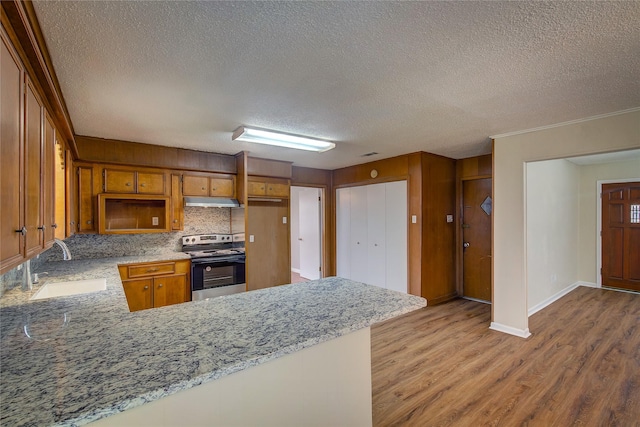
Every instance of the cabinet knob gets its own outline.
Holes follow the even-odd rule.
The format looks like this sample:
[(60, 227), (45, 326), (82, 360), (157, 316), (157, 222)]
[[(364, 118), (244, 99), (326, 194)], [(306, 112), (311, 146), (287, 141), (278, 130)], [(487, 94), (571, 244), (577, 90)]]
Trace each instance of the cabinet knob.
[(92, 222), (92, 220), (87, 220), (87, 224), (91, 224)]
[(145, 184), (143, 183), (140, 184), (141, 187), (145, 187)]
[(161, 283), (157, 286), (160, 288), (164, 287), (163, 286), (163, 284)]
[(46, 226), (44, 225), (42, 225), (36, 228), (39, 230), (44, 231), (46, 228)]
[(124, 185), (129, 186), (131, 186), (131, 184), (132, 183), (128, 182)]
[(173, 222), (176, 223), (179, 221), (176, 219), (174, 219)]
[(146, 284), (143, 289), (146, 290), (150, 289), (149, 288), (148, 284), (147, 286)]
[(18, 233), (19, 233), (23, 236), (25, 236), (27, 234), (27, 230), (25, 226), (24, 226), (20, 229), (14, 231)]
[(202, 191), (203, 190), (207, 189), (205, 187), (201, 187)]
[(57, 229), (57, 227), (58, 227), (56, 223), (55, 223), (51, 225), (52, 228)]
[(212, 190), (215, 191), (218, 189), (215, 187), (213, 187)]

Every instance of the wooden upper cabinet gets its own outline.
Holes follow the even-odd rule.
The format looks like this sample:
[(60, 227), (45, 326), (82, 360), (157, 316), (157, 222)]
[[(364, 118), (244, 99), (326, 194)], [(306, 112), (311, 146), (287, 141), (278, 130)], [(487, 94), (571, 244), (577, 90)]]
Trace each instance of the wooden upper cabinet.
[(21, 190), (22, 186), (22, 162), (23, 148), (21, 135), (23, 112), (23, 84), (24, 74), (22, 66), (15, 52), (8, 41), (3, 30), (0, 30), (0, 110), (2, 121), (0, 129), (0, 275), (24, 260), (24, 242), (21, 233), (16, 231), (22, 228), (23, 203)]
[(205, 176), (199, 176), (183, 175), (183, 196), (194, 196), (205, 197), (209, 195), (209, 178)]
[(183, 198), (180, 185), (182, 181), (181, 180), (182, 177), (179, 175), (172, 174), (171, 179), (171, 230), (176, 231), (183, 229), (183, 223), (184, 213)]
[(25, 152), (24, 156), (25, 166), (25, 181), (24, 185), (25, 195), (25, 202), (26, 252), (27, 259), (40, 252), (43, 246), (43, 238), (42, 197), (42, 183), (41, 179), (43, 131), (43, 107), (39, 97), (31, 82), (27, 78), (25, 93)]
[(235, 176), (231, 175), (191, 175), (185, 174), (183, 177), (183, 196), (208, 197), (217, 197), (234, 198), (236, 193)]
[(77, 209), (77, 224), (76, 231), (83, 233), (93, 233), (97, 231), (95, 218), (96, 216), (96, 199), (94, 196), (94, 167), (87, 165), (79, 165), (77, 169), (77, 179), (76, 183), (77, 195), (76, 203)]
[(44, 179), (42, 183), (43, 221), (44, 248), (49, 248), (52, 246), (55, 238), (55, 232), (57, 227), (55, 205), (55, 193), (56, 189), (55, 184), (55, 169), (56, 143), (56, 131), (49, 114), (45, 114), (44, 127), (43, 156), (43, 164), (42, 171)]
[(248, 197), (262, 197), (285, 198), (289, 198), (290, 188), (289, 180), (285, 179), (252, 177), (249, 177), (248, 182)]
[(137, 172), (137, 185), (138, 193), (143, 194), (165, 194), (165, 173)]
[(136, 193), (135, 178), (135, 171), (126, 171), (110, 169), (105, 168), (103, 172), (103, 178), (104, 182), (103, 187), (104, 192), (113, 193)]
[(103, 171), (103, 191), (108, 193), (153, 194), (165, 195), (165, 174), (162, 172), (146, 172), (131, 170), (124, 170), (105, 168)]

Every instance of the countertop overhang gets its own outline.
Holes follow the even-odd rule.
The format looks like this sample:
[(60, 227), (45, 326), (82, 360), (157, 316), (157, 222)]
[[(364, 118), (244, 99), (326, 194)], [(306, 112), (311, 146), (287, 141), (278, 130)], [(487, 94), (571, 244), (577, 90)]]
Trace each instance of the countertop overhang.
[[(103, 277), (107, 278), (107, 291), (39, 301), (28, 301), (29, 293), (13, 290), (0, 298), (0, 358), (1, 362), (0, 425), (82, 425), (297, 351), (335, 338), (425, 306), (425, 299), (335, 277), (130, 313), (117, 269), (117, 264), (185, 258), (181, 253), (152, 257), (133, 257), (48, 263), (46, 269), (50, 274), (49, 282)], [(25, 325), (35, 330), (37, 339), (29, 339), (25, 333)]]

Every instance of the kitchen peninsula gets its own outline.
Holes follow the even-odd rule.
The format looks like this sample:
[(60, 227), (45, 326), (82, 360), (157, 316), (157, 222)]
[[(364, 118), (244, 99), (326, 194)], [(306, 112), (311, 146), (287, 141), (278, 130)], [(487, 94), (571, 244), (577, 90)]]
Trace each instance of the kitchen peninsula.
[[(1, 357), (0, 425), (82, 425), (97, 421), (95, 425), (126, 425), (145, 420), (149, 425), (196, 424), (204, 418), (213, 425), (218, 420), (250, 424), (250, 416), (260, 417), (260, 425), (312, 425), (312, 421), (327, 424), (321, 417), (355, 417), (350, 425), (371, 424), (369, 325), (426, 306), (424, 299), (335, 277), (137, 312), (129, 312), (117, 268), (118, 264), (183, 258), (181, 253), (169, 253), (161, 256), (116, 258), (47, 263), (48, 282), (98, 278), (107, 278), (107, 289), (100, 292), (29, 302), (30, 293), (14, 289), (0, 298)], [(306, 415), (310, 420), (297, 418)]]

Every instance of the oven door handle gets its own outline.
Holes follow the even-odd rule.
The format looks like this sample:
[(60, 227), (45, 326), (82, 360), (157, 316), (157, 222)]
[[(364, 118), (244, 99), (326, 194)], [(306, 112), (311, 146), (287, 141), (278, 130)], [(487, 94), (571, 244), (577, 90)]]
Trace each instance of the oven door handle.
[(233, 276), (222, 276), (220, 277), (219, 277), (203, 279), (203, 282), (218, 281), (222, 280), (226, 280), (233, 279)]
[(192, 265), (213, 264), (226, 262), (230, 262), (242, 264), (245, 264), (245, 259), (236, 257), (215, 257), (217, 258), (196, 259), (192, 259)]

